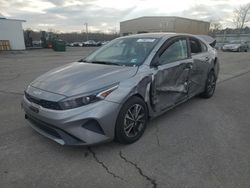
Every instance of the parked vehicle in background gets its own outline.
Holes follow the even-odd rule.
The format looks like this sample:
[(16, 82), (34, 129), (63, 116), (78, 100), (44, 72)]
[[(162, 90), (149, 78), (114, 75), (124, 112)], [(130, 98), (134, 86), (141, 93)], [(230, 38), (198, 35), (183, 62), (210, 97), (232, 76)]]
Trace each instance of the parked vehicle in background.
[(74, 42), (69, 44), (71, 45), (69, 46), (74, 47), (80, 47), (84, 45), (80, 42)]
[(102, 42), (101, 41), (97, 41), (96, 44), (96, 46), (102, 46)]
[(102, 42), (99, 41), (97, 42), (93, 40), (87, 40), (89, 41), (81, 42), (77, 42), (67, 43), (67, 46), (74, 47), (91, 47), (102, 46)]
[(205, 98), (209, 98), (213, 96), (215, 89), (219, 71), (219, 63), (216, 51), (207, 41), (200, 37), (188, 34), (162, 33), (152, 33), (150, 34), (144, 34), (132, 35), (115, 39), (97, 50), (85, 58), (78, 61), (50, 71), (39, 77), (29, 85), (25, 91), (22, 106), (25, 112), (25, 117), (34, 129), (45, 136), (61, 144), (72, 145), (90, 145), (113, 140), (114, 138), (121, 143), (128, 144), (137, 141), (143, 134), (149, 118), (153, 118), (186, 101), (195, 96), (199, 95)]
[(110, 41), (102, 41), (101, 44), (104, 45), (108, 44)]
[(32, 41), (33, 48), (34, 47), (41, 47), (41, 43), (42, 45), (41, 41)]
[(98, 44), (93, 40), (89, 40), (84, 42), (83, 41), (83, 46), (89, 46), (89, 47), (93, 46), (97, 46)]
[(247, 42), (243, 41), (235, 40), (233, 41), (231, 41), (227, 44), (223, 45), (222, 50), (222, 51), (226, 51), (239, 52), (247, 52), (248, 50), (248, 46)]

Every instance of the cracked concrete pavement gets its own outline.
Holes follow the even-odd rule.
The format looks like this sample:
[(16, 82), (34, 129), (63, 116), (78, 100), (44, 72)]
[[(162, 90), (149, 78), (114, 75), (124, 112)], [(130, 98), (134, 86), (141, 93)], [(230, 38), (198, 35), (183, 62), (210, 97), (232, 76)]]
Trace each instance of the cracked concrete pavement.
[(100, 161), (96, 155), (96, 154), (91, 147), (88, 147), (89, 152), (93, 155), (93, 157), (96, 161), (98, 163), (105, 169), (107, 173), (111, 175), (115, 178), (117, 178), (121, 180), (125, 180), (123, 178), (110, 171), (110, 168), (109, 170), (108, 166), (105, 165), (104, 162)]
[(156, 188), (157, 186), (156, 180), (149, 177), (150, 176), (145, 175), (145, 171), (144, 173), (141, 168), (135, 163), (127, 159), (122, 153), (122, 151), (120, 151), (119, 154), (120, 157), (126, 162), (130, 164), (136, 168), (141, 176), (145, 178), (145, 179), (151, 183), (153, 188)]
[(93, 51), (96, 48), (68, 48), (66, 53), (56, 52), (48, 50), (37, 50), (14, 53), (0, 53), (0, 128), (0, 187), (110, 187), (227, 187), (250, 187), (250, 117), (250, 100), (249, 96), (250, 90), (250, 53), (219, 53), (221, 64), (220, 82), (217, 86), (215, 96), (207, 100), (195, 98), (171, 110), (165, 114), (149, 122), (148, 126), (143, 137), (137, 142), (131, 145), (122, 145), (114, 142), (90, 147), (69, 147), (61, 146), (33, 131), (28, 125), (20, 108), (20, 103), (24, 88), (35, 78), (46, 71), (72, 61), (77, 60)]

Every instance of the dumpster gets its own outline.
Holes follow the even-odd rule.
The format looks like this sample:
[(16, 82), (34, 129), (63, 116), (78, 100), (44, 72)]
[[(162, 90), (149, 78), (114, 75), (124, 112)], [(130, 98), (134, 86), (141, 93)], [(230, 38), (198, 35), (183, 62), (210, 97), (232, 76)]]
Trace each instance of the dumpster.
[(54, 52), (55, 51), (66, 51), (66, 45), (65, 41), (61, 40), (54, 40), (53, 45)]

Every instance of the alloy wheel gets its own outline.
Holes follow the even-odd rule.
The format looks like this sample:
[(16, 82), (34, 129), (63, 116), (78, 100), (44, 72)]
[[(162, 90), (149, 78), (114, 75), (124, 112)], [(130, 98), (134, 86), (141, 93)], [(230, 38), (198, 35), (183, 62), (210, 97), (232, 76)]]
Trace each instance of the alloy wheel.
[(214, 92), (216, 84), (216, 80), (214, 75), (212, 72), (209, 76), (207, 84), (207, 90), (209, 94), (212, 94)]
[(143, 106), (139, 104), (135, 104), (128, 109), (124, 118), (124, 131), (127, 137), (135, 137), (142, 131), (144, 127), (146, 122), (145, 117), (146, 115), (145, 110)]

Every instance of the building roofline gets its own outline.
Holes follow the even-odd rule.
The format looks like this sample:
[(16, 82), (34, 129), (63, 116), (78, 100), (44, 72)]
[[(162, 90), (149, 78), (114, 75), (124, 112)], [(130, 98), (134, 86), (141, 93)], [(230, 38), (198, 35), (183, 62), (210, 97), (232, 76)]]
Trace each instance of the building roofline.
[(26, 22), (26, 20), (16, 19), (3, 18), (5, 17), (1, 18), (0, 19), (0, 20), (4, 20), (15, 21)]
[(211, 24), (209, 23), (211, 22), (205, 21), (194, 19), (188, 18), (176, 16), (144, 16), (140, 17), (127, 20), (122, 21), (119, 23), (128, 22), (134, 20), (136, 20), (146, 18), (171, 18), (184, 19), (194, 21), (207, 23)]
[(184, 33), (168, 32), (154, 32), (152, 33), (148, 33), (134, 34), (125, 36), (121, 36), (124, 38), (135, 37), (146, 37), (161, 38), (167, 37), (182, 36), (197, 36), (195, 37), (199, 36), (198, 37), (202, 35), (197, 35), (188, 33)]

